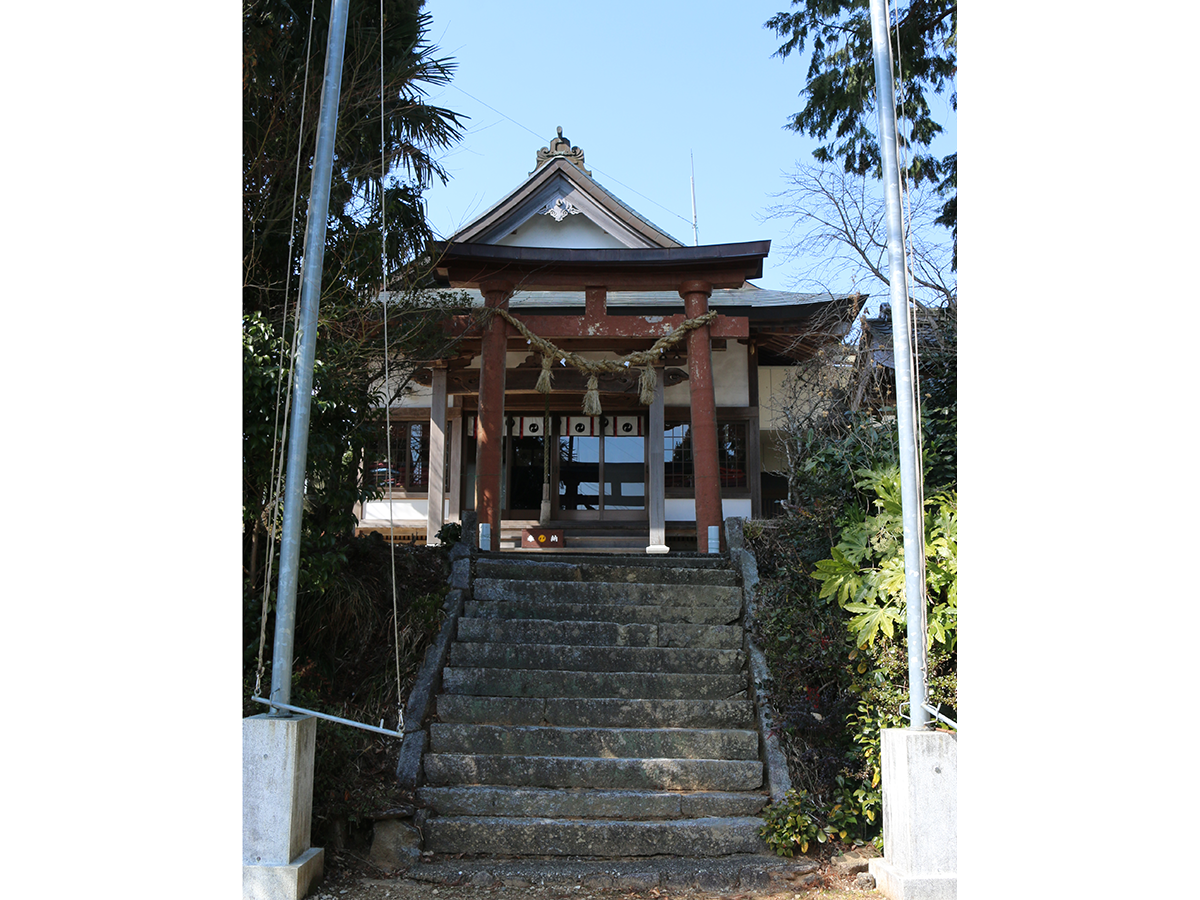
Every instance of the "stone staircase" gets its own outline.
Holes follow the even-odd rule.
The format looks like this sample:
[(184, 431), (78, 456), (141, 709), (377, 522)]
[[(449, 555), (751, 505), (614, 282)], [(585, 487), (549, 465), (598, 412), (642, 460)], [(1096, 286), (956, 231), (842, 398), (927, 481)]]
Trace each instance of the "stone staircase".
[[(561, 548), (540, 547), (536, 552), (540, 555), (614, 553), (643, 555), (650, 540), (646, 522), (608, 522), (564, 521), (555, 523), (555, 529), (563, 531), (563, 544)], [(502, 551), (525, 551), (530, 549), (522, 545), (522, 528), (534, 529), (542, 527), (538, 521), (504, 520), (498, 548)], [(684, 529), (668, 528), (669, 542), (672, 548), (682, 550), (695, 550), (695, 527)]]
[(748, 695), (747, 661), (741, 624), (742, 592), (738, 575), (723, 559), (712, 557), (478, 554), (471, 587), (444, 670), (422, 762), (424, 784), (416, 793), (426, 810), (424, 848), (435, 853), (499, 856), (643, 857), (647, 856), (710, 857), (766, 852), (757, 815), (768, 800), (754, 707)]

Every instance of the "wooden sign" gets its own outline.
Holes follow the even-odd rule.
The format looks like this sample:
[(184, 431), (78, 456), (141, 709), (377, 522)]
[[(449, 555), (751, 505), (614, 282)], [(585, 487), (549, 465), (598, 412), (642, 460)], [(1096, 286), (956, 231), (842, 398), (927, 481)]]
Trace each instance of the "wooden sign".
[(521, 548), (527, 550), (554, 549), (562, 549), (564, 540), (562, 530), (532, 529), (522, 529)]

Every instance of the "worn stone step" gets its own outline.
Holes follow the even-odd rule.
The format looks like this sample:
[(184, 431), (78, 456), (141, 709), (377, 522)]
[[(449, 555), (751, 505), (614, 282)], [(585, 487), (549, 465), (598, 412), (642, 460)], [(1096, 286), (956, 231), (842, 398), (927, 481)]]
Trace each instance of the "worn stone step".
[(754, 817), (716, 817), (662, 821), (575, 820), (550, 818), (517, 819), (502, 817), (432, 817), (426, 824), (426, 848), (436, 853), (477, 853), (516, 856), (630, 857), (666, 855), (704, 857), (763, 852), (765, 845), (758, 833), (762, 821)]
[(762, 763), (758, 760), (687, 759), (673, 758), (624, 758), (520, 756), (458, 753), (427, 753), (422, 761), (427, 782), (432, 785), (503, 785), (566, 788), (642, 789), (683, 791), (754, 791), (762, 787)]
[(548, 670), (717, 674), (734, 674), (741, 671), (745, 663), (745, 655), (741, 650), (641, 647), (620, 647), (478, 642), (457, 642), (451, 648), (450, 665), (460, 667), (501, 668)]
[(520, 560), (508, 559), (478, 559), (476, 565), (476, 574), (478, 578), (496, 579), (623, 583), (664, 584), (708, 584), (732, 586), (738, 584), (738, 573), (728, 568), (703, 568), (695, 566), (660, 566), (652, 564), (639, 564), (625, 560), (617, 562), (567, 561), (560, 554), (553, 559)]
[[(624, 566), (652, 569), (688, 568), (727, 570), (731, 568), (728, 557), (694, 552), (672, 552), (667, 555), (648, 555), (644, 551), (631, 553), (587, 552), (555, 554), (552, 561), (560, 563)], [(538, 564), (547, 558), (536, 555), (517, 555), (505, 553), (478, 552), (477, 562), (511, 562), (521, 564)]]
[[(570, 535), (564, 537), (564, 543), (561, 549), (541, 547), (527, 554), (541, 558), (552, 557), (562, 554), (577, 554), (582, 552), (603, 551), (620, 552), (626, 554), (644, 549), (648, 541), (647, 537), (622, 537), (607, 535)], [(501, 539), (498, 550), (529, 551), (529, 546), (522, 544), (520, 534), (516, 533)]]
[(622, 647), (680, 647), (722, 649), (741, 649), (743, 641), (741, 626), (707, 625), (694, 625), (679, 623), (643, 623), (621, 624), (610, 622), (562, 622), (534, 619), (494, 619), (460, 618), (457, 628), (457, 640), (461, 642), (503, 642), (533, 644), (565, 644)]
[(767, 792), (733, 792), (699, 791), (695, 792), (574, 789), (570, 790), (472, 785), (464, 786), (423, 787), (417, 790), (418, 799), (440, 816), (483, 816), (612, 819), (672, 819), (717, 816), (755, 816), (767, 803)]
[(430, 753), (471, 753), (475, 754), (568, 757), (719, 759), (758, 759), (758, 735), (755, 731), (723, 729), (603, 728), (578, 727), (486, 725), (436, 722), (430, 725)]
[(740, 601), (721, 605), (671, 606), (622, 604), (552, 603), (528, 601), (487, 601), (471, 600), (464, 605), (464, 616), (475, 618), (510, 619), (540, 619), (556, 621), (595, 621), (622, 624), (638, 624), (661, 623), (732, 625), (740, 621), (741, 611)]
[[(537, 859), (452, 855), (423, 862), (409, 870), (405, 876), (431, 886), (494, 885), (497, 899), (508, 895), (533, 896), (551, 890), (551, 895), (563, 897), (584, 894), (597, 897), (637, 896), (642, 897), (793, 897), (798, 883), (821, 868), (818, 863), (803, 856), (786, 858), (765, 852), (704, 858), (667, 856), (575, 859), (566, 856)], [(865, 897), (879, 897), (874, 892)]]
[(717, 700), (744, 697), (747, 686), (744, 674), (709, 675), (705, 674), (604, 672), (578, 671), (541, 671), (517, 669), (449, 666), (443, 670), (442, 684), (444, 693), (507, 697), (582, 697), (648, 699), (684, 699)]
[(668, 606), (714, 606), (734, 604), (740, 608), (742, 595), (740, 587), (729, 585), (695, 584), (665, 584), (514, 580), (476, 577), (472, 585), (472, 596), (476, 600), (535, 602), (544, 604), (557, 602), (572, 603), (649, 605)]
[(747, 729), (755, 727), (754, 710), (749, 700), (712, 700), (512, 697), (493, 697), (456, 694), (440, 694), (436, 701), (437, 716), (443, 722), (494, 724), (650, 728), (654, 727)]

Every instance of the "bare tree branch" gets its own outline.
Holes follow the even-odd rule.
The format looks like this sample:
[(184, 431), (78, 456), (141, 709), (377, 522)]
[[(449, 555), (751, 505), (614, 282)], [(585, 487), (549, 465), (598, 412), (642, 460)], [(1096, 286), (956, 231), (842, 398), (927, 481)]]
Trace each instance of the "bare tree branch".
[[(886, 209), (877, 182), (832, 167), (800, 166), (786, 176), (788, 187), (775, 196), (779, 202), (769, 208), (764, 219), (782, 219), (791, 222), (783, 248), (788, 260), (820, 260), (795, 282), (806, 287), (814, 281), (833, 282), (850, 278), (850, 287), (869, 291), (871, 280), (889, 286), (886, 232)], [(915, 299), (932, 306), (954, 301), (957, 295), (956, 277), (951, 267), (953, 247), (951, 236), (933, 223), (942, 210), (934, 189), (923, 184), (910, 189), (907, 231), (909, 240), (910, 289)]]

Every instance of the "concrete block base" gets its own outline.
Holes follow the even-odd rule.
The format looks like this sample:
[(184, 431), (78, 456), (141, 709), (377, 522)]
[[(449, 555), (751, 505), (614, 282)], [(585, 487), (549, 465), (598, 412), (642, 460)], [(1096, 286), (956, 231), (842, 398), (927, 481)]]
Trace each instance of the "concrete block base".
[(300, 900), (323, 874), (323, 850), (310, 847), (313, 773), (317, 719), (311, 716), (275, 717), (264, 714), (243, 719), (243, 900)]
[(877, 890), (890, 900), (957, 900), (957, 878), (955, 874), (947, 875), (905, 875), (883, 857), (869, 860), (868, 871), (875, 879)]
[(287, 865), (243, 865), (243, 900), (296, 900), (305, 896), (323, 877), (324, 848), (310, 848)]
[(662, 544), (652, 544), (647, 546), (645, 552), (648, 554), (665, 554), (670, 552), (669, 546)]
[(879, 891), (890, 900), (951, 900), (957, 896), (957, 743), (955, 734), (903, 729), (884, 729), (881, 734), (884, 859), (871, 860), (868, 871), (875, 876)]

